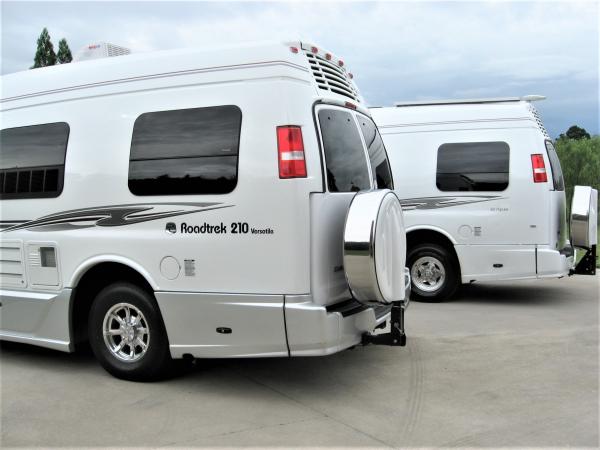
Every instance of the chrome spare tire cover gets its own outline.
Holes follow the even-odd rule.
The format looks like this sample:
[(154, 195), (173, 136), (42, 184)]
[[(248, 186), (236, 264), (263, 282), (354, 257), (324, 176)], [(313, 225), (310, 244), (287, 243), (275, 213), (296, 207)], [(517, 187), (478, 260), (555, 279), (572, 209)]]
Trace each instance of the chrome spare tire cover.
[(597, 244), (598, 238), (597, 234), (598, 206), (598, 191), (589, 186), (575, 186), (571, 206), (571, 219), (570, 217), (571, 241), (572, 245), (582, 248), (588, 249)]
[(406, 240), (401, 205), (395, 193), (390, 190), (376, 190), (357, 193), (351, 203), (347, 214), (344, 232), (344, 251), (343, 260), (346, 278), (351, 292), (355, 299), (364, 304), (389, 304), (394, 301), (403, 301), (405, 296), (405, 283), (404, 270), (406, 258)]

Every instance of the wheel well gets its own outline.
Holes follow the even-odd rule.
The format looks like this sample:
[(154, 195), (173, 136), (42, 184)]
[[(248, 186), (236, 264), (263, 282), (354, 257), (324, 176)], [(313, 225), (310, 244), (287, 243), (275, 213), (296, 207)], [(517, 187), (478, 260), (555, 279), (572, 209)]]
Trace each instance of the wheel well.
[(82, 277), (75, 288), (71, 302), (70, 317), (71, 332), (72, 340), (76, 345), (87, 340), (88, 316), (94, 299), (101, 290), (110, 284), (121, 281), (126, 281), (134, 284), (143, 289), (152, 295), (154, 295), (153, 289), (146, 279), (138, 272), (130, 267), (121, 263), (105, 262), (96, 265), (89, 269)]
[(439, 245), (444, 247), (456, 258), (457, 266), (460, 271), (460, 264), (454, 245), (447, 236), (436, 231), (430, 230), (415, 230), (407, 233), (407, 252), (408, 252), (417, 245), (425, 243), (430, 243)]

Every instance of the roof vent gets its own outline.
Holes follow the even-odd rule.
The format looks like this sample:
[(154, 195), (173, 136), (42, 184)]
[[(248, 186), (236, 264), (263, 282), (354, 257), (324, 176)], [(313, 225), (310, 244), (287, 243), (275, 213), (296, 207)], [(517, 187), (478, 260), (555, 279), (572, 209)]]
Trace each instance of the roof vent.
[(348, 98), (359, 103), (360, 103), (359, 95), (343, 66), (341, 61), (336, 64), (330, 60), (331, 55), (326, 53), (326, 58), (310, 50), (305, 50), (305, 54), (307, 58), (313, 75), (316, 81), (318, 88), (324, 90), (329, 91)]
[(82, 48), (74, 57), (74, 61), (80, 61), (110, 57), (125, 55), (130, 54), (131, 50), (127, 48), (109, 43), (103, 42), (88, 45)]
[(537, 125), (540, 130), (548, 140), (550, 137), (541, 119), (541, 117), (539, 113), (536, 108), (532, 105), (528, 105), (530, 110), (533, 115)]

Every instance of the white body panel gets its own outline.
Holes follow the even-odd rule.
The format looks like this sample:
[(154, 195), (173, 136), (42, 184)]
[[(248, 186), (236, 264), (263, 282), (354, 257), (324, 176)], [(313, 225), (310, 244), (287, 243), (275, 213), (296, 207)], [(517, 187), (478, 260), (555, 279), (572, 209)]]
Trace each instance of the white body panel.
[[(313, 112), (315, 102), (343, 105), (346, 101), (361, 102), (353, 83), (351, 99), (326, 89), (326, 84), (316, 82), (304, 48), (297, 42), (300, 52), (291, 52), (288, 43), (238, 47), (136, 54), (48, 68), (3, 77), (2, 129), (66, 121), (70, 130), (65, 164), (64, 188), (57, 198), (8, 199), (2, 201), (2, 269), (0, 337), (72, 350), (69, 319), (70, 295), (87, 271), (103, 262), (120, 263), (138, 272), (154, 291), (167, 329), (173, 357), (189, 354), (200, 357), (285, 356), (296, 344), (301, 354), (325, 354), (356, 344), (364, 331), (372, 331), (376, 320), (364, 320), (355, 328), (355, 318), (327, 312), (324, 306), (342, 300), (348, 293), (343, 270), (327, 280), (324, 271), (341, 258), (341, 230), (350, 196), (324, 193), (322, 155)], [(127, 186), (133, 123), (143, 113), (215, 106), (236, 105), (242, 112), (236, 188), (230, 193), (217, 195), (135, 196)], [(308, 177), (283, 181), (279, 178), (276, 126), (293, 124), (302, 127)], [(286, 336), (284, 297), (303, 295), (305, 306), (317, 308), (322, 317), (312, 324), (313, 315), (291, 313), (296, 331)], [(42, 270), (28, 256), (35, 245), (54, 247), (58, 264), (55, 270)], [(311, 270), (312, 252), (338, 234), (340, 255), (328, 254), (326, 264)], [(200, 227), (205, 223), (229, 230), (225, 233), (182, 233), (183, 226)], [(126, 223), (144, 214), (178, 214), (135, 223)], [(249, 223), (249, 234), (231, 234), (232, 223)], [(40, 218), (56, 214), (70, 215), (40, 227)], [(323, 214), (319, 201), (341, 205)], [(316, 329), (317, 334), (332, 334), (329, 340), (302, 335)], [(232, 334), (215, 334), (216, 326), (232, 327)], [(102, 226), (98, 216), (117, 222), (116, 226)], [(165, 232), (168, 222), (178, 225), (175, 233)], [(339, 249), (336, 242), (325, 254)], [(254, 234), (253, 229), (272, 231)], [(369, 112), (358, 104), (358, 111)]]
[[(460, 265), (462, 283), (481, 280), (502, 280), (544, 277), (560, 277), (568, 274), (573, 262), (573, 255), (561, 249), (570, 245), (561, 241), (561, 232), (566, 233), (565, 192), (554, 190), (551, 166), (545, 145), (548, 138), (539, 118), (529, 102), (515, 99), (485, 102), (427, 104), (385, 108), (372, 108), (371, 112), (385, 143), (392, 168), (396, 192), (402, 201), (407, 234), (419, 230), (432, 230), (446, 237), (454, 246)], [(438, 149), (445, 143), (502, 142), (509, 145), (509, 180), (507, 188), (501, 191), (485, 191), (451, 192), (439, 190), (436, 184)], [(531, 154), (543, 154), (549, 182), (533, 183)]]

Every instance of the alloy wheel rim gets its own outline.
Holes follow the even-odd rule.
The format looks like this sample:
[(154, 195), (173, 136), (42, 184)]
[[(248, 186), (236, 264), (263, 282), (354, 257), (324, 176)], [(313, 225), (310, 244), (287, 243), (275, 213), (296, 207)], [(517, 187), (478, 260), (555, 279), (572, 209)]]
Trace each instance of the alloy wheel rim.
[(118, 303), (111, 307), (105, 315), (103, 323), (103, 334), (105, 345), (113, 356), (122, 361), (127, 362), (135, 362), (142, 358), (146, 353), (148, 349), (150, 341), (150, 331), (147, 320), (141, 311), (136, 307), (128, 303)]
[(413, 264), (411, 270), (411, 275), (414, 286), (424, 292), (433, 292), (440, 289), (444, 283), (446, 275), (444, 265), (436, 257), (426, 256), (417, 259)]

